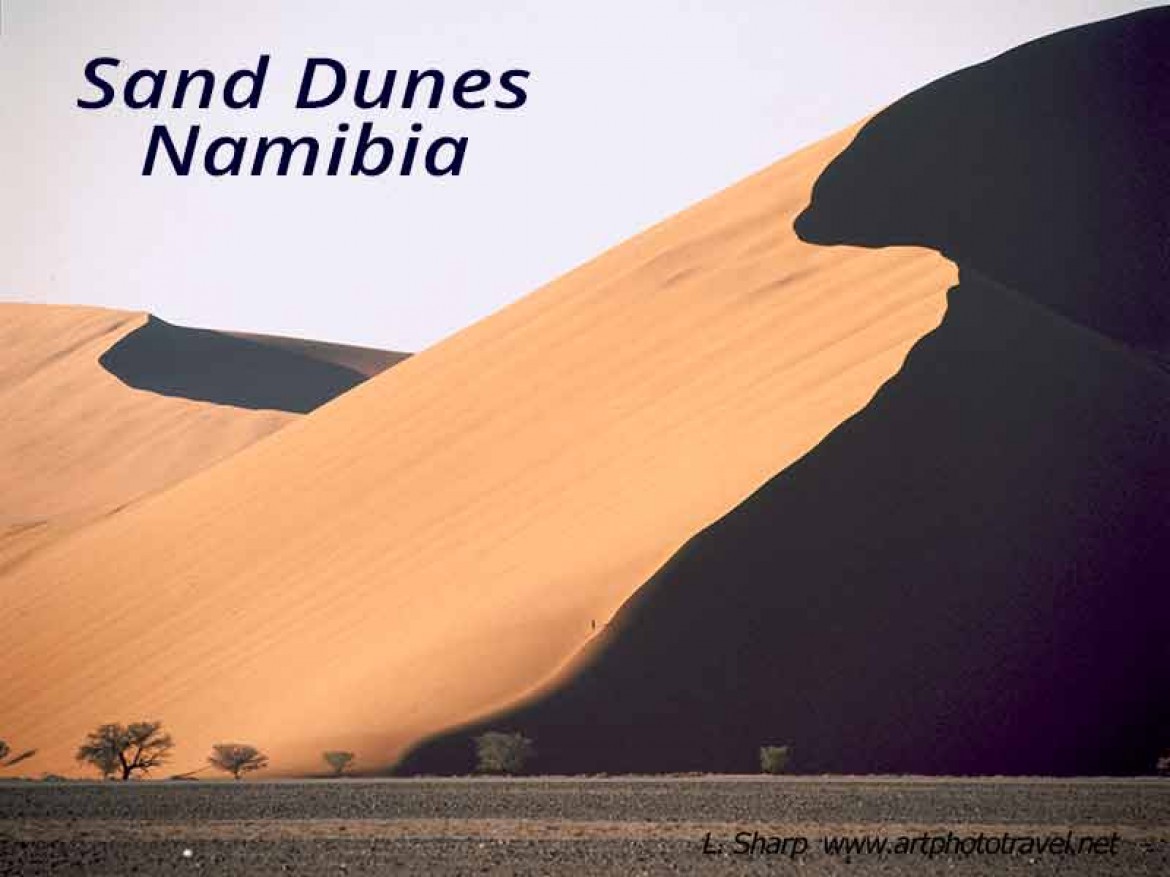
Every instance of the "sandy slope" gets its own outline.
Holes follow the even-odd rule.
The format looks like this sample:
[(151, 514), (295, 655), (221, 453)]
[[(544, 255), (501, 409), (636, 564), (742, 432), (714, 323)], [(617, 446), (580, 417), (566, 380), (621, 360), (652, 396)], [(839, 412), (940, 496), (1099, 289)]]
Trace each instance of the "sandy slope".
[(273, 411), (249, 411), (132, 391), (98, 364), (99, 355), (146, 323), (148, 315), (96, 308), (0, 303), (0, 409), (4, 423), (0, 440), (0, 570), (42, 544), (102, 515), (109, 514), (142, 496), (179, 481), (271, 433), (292, 419), (292, 415)]
[(79, 738), (98, 721), (155, 716), (167, 721), (180, 744), (173, 769), (197, 768), (213, 741), (244, 739), (262, 745), (281, 773), (315, 769), (322, 748), (353, 747), (367, 769), (386, 762), (417, 736), (511, 702), (553, 673), (684, 540), (725, 512), (864, 404), (901, 363), (909, 345), (939, 322), (954, 268), (931, 251), (811, 247), (790, 230), (815, 177), (853, 134), (849, 131), (809, 148), (650, 230), (495, 315), (359, 387), (224, 464), (43, 552), (0, 580), (0, 594), (14, 623), (0, 643), (0, 728), (15, 748), (40, 747), (24, 771), (77, 771), (70, 758)]

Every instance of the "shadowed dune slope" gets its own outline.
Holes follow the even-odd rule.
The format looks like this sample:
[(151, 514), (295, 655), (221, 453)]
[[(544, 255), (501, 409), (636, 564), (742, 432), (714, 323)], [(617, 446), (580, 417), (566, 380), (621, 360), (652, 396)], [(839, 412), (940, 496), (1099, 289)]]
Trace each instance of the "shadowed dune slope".
[(817, 180), (812, 208), (797, 221), (797, 232), (805, 239), (820, 244), (916, 245), (933, 247), (960, 265), (970, 265), (1077, 322), (1139, 347), (1170, 352), (1170, 112), (1170, 8), (1164, 7), (1061, 32), (940, 80), (897, 102), (866, 125), (853, 145)]
[[(522, 728), (538, 739), (543, 771), (751, 770), (760, 744), (795, 744), (796, 768), (811, 771), (1082, 774), (1150, 771), (1170, 725), (1170, 378), (1159, 355), (1167, 343), (1167, 192), (1170, 158), (1165, 98), (1170, 84), (1170, 13), (1158, 10), (1058, 34), (931, 85), (876, 116), (823, 174), (796, 228), (816, 243), (927, 244), (960, 261), (961, 277), (941, 326), (917, 344), (902, 369), (867, 407), (719, 522), (689, 542), (621, 609), (605, 638), (581, 659), (577, 673), (536, 702), (493, 718), (492, 724)], [(466, 768), (469, 728), (435, 739), (410, 757), (415, 771)]]
[[(400, 354), (268, 336), (249, 336), (176, 326), (150, 316), (146, 323), (125, 336), (100, 357), (101, 365), (129, 386), (159, 394), (254, 409), (270, 409), (305, 414), (364, 381), (369, 373), (375, 373), (404, 358)], [(363, 370), (345, 365), (350, 361)]]
[(799, 153), (621, 245), (537, 292), (355, 389), (225, 463), (40, 554), (0, 580), (0, 593), (20, 623), (0, 643), (0, 724), (13, 745), (41, 747), (35, 769), (76, 773), (72, 750), (88, 727), (116, 717), (159, 716), (180, 742), (173, 770), (199, 767), (214, 741), (247, 739), (270, 753), (273, 773), (319, 770), (321, 749), (353, 748), (366, 769), (384, 765), (419, 737), (514, 702), (553, 675), (686, 539), (731, 508), (867, 402), (920, 336), (937, 326), (954, 268), (929, 251), (814, 248), (797, 240), (791, 226), (816, 177), (854, 132), (848, 131)]
[[(1004, 288), (966, 277), (952, 293), (944, 324), (915, 347), (903, 368), (868, 407), (725, 518), (689, 542), (619, 612), (594, 660), (551, 695), (484, 725), (522, 729), (538, 741), (541, 771), (756, 770), (756, 750), (769, 743), (794, 745), (801, 771), (951, 773), (1105, 773), (1149, 770), (1164, 740), (1166, 705), (1170, 495), (1170, 377), (1131, 352), (1064, 321)], [(471, 728), (425, 745), (406, 765), (417, 772), (469, 770)]]
[(291, 415), (273, 411), (249, 411), (168, 398), (128, 389), (98, 364), (103, 353), (148, 325), (148, 315), (95, 308), (0, 303), (0, 459), (0, 570), (47, 542), (224, 459), (289, 422)]

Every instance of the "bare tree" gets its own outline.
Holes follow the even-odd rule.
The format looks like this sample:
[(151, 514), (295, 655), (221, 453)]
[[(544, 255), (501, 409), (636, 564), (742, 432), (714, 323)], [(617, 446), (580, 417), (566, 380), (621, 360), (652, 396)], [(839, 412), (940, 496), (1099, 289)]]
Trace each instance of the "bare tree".
[(218, 743), (213, 746), (213, 752), (208, 758), (209, 764), (216, 768), (232, 774), (235, 779), (239, 780), (242, 774), (259, 770), (268, 766), (268, 758), (255, 747), (249, 744), (235, 743)]
[(334, 772), (334, 776), (342, 776), (346, 770), (350, 767), (355, 759), (355, 754), (347, 751), (325, 751), (323, 755), (324, 760), (330, 765)]
[(148, 773), (152, 769), (163, 764), (169, 757), (174, 745), (170, 734), (162, 732), (162, 723), (157, 721), (143, 721), (124, 726), (120, 724), (104, 724), (89, 734), (86, 741), (77, 751), (76, 758), (79, 762), (91, 764), (99, 770), (105, 778), (119, 775), (123, 781), (129, 780), (134, 772)]

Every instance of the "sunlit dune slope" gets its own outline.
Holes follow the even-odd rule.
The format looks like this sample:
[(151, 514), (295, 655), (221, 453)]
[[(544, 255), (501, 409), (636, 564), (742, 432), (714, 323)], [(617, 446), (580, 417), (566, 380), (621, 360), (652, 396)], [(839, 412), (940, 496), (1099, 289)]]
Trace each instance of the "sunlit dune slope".
[(21, 770), (78, 772), (71, 755), (84, 732), (98, 722), (158, 716), (179, 741), (172, 771), (200, 767), (212, 742), (245, 739), (270, 753), (273, 773), (318, 770), (322, 748), (352, 748), (367, 770), (383, 765), (420, 736), (515, 701), (551, 677), (682, 542), (724, 513), (864, 405), (898, 368), (913, 342), (938, 324), (955, 268), (931, 251), (815, 247), (798, 242), (791, 225), (819, 172), (849, 141), (852, 130), (809, 148), (655, 227), (500, 312), (360, 386), (225, 463), (34, 557), (0, 581), (11, 624), (0, 646), (0, 724), (13, 747), (41, 749)]

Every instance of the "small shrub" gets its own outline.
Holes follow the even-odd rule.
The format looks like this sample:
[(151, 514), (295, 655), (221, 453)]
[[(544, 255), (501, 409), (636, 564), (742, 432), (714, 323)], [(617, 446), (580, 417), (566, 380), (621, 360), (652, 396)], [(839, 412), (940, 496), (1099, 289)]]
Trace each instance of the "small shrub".
[(792, 750), (790, 746), (780, 746), (768, 745), (761, 747), (759, 751), (760, 767), (762, 772), (768, 774), (780, 774), (785, 772), (791, 759)]
[(342, 776), (355, 760), (355, 754), (347, 751), (325, 751), (322, 756), (325, 761), (329, 764), (333, 771), (334, 776), (338, 777)]
[(233, 743), (220, 743), (214, 745), (212, 753), (208, 758), (208, 762), (211, 766), (232, 774), (235, 780), (239, 780), (244, 773), (256, 771), (268, 766), (268, 758), (254, 746), (249, 744)]
[(517, 774), (522, 772), (525, 766), (535, 755), (534, 742), (519, 732), (498, 732), (492, 731), (476, 737), (474, 741), (477, 763), (476, 769), (478, 773), (501, 774)]

